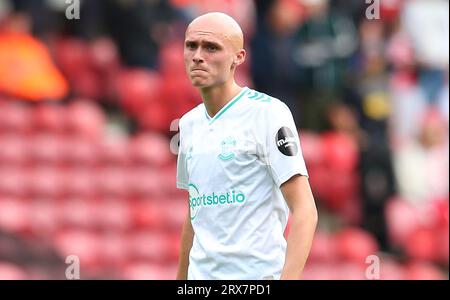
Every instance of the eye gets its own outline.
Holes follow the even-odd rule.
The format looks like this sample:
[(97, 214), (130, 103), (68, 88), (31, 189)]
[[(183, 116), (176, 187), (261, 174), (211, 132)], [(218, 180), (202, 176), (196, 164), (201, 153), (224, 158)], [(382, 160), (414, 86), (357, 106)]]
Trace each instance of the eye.
[(186, 43), (186, 48), (192, 50), (196, 49), (196, 44), (191, 42), (187, 42), (189, 43)]
[(215, 51), (219, 48), (217, 46), (210, 44), (205, 47), (207, 50), (213, 52), (211, 51)]

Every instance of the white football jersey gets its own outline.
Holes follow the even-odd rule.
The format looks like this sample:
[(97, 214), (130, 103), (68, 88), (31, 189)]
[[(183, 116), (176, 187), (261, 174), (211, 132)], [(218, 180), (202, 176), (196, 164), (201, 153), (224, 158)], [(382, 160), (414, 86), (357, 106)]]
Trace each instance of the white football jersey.
[(298, 134), (291, 112), (285, 104), (279, 100), (246, 87), (230, 101), (211, 119), (202, 103), (184, 115), (180, 121), (180, 144), (177, 171), (177, 187), (188, 190), (191, 220), (195, 235), (189, 258), (188, 279), (279, 279), (284, 264), (286, 247), (284, 232), (289, 214), (289, 210), (279, 186), (296, 174), (308, 176), (300, 145)]

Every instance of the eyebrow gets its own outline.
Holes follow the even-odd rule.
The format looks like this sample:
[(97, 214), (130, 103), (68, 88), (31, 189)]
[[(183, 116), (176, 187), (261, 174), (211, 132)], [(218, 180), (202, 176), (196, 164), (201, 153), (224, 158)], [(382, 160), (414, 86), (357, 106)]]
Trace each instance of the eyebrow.
[(200, 44), (198, 43), (205, 45), (211, 45), (215, 46), (219, 48), (221, 48), (224, 46), (220, 44), (220, 43), (212, 41), (206, 40), (200, 40), (200, 42), (199, 42), (196, 40), (185, 40), (185, 45)]

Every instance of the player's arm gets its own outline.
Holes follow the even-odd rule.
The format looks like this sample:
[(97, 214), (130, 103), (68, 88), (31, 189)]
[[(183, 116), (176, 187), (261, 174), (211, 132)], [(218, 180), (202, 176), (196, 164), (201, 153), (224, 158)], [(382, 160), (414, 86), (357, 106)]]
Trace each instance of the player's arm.
[(307, 176), (295, 175), (282, 184), (280, 188), (291, 212), (291, 225), (287, 241), (287, 249), (285, 262), (280, 279), (299, 279), (304, 267), (309, 254), (318, 219), (317, 210)]
[(189, 254), (192, 247), (193, 241), (194, 233), (191, 221), (190, 213), (190, 209), (189, 209), (182, 229), (181, 242), (179, 257), (178, 269), (176, 279), (179, 280), (186, 280), (188, 271), (189, 261)]

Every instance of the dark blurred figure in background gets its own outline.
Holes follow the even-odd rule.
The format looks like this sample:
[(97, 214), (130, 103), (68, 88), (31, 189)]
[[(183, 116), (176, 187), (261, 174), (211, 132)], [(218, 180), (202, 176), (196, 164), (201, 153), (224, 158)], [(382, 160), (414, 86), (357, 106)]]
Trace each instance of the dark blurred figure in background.
[(69, 92), (68, 82), (63, 76), (54, 62), (50, 51), (47, 46), (43, 41), (32, 35), (32, 19), (26, 14), (20, 12), (7, 15), (4, 19), (0, 19), (0, 92), (8, 94), (31, 101), (52, 100), (58, 100), (66, 96)]
[(29, 14), (32, 20), (33, 28), (33, 33), (43, 38), (48, 34), (61, 30), (67, 34), (74, 35), (86, 39), (92, 39), (105, 34), (113, 38), (117, 44), (123, 61), (127, 65), (154, 69), (158, 68), (159, 54), (159, 47), (169, 35), (169, 25), (174, 22), (175, 18), (180, 17), (167, 0), (150, 1), (146, 0), (114, 0), (80, 1), (80, 13), (83, 17), (78, 20), (74, 19), (64, 22), (67, 5), (65, 1), (53, 0), (49, 1), (43, 0), (32, 1), (22, 0), (14, 0), (15, 9)]
[(327, 104), (340, 98), (343, 90), (347, 83), (348, 77), (347, 61), (357, 48), (357, 37), (354, 23), (344, 12), (335, 10), (330, 5), (329, 0), (308, 0), (302, 2), (305, 7), (305, 17), (304, 21), (295, 33), (294, 44), (292, 51), (293, 58), (296, 69), (295, 78), (297, 85), (297, 93), (300, 105), (301, 115), (301, 123), (303, 127), (315, 130), (324, 130), (324, 117)]
[(395, 169), (398, 180), (399, 193), (406, 199), (415, 203), (425, 202), (434, 199), (443, 199), (449, 192), (449, 184), (446, 177), (449, 171), (449, 157), (448, 138), (445, 133), (448, 132), (448, 123), (436, 109), (431, 109), (426, 112), (422, 118), (418, 121), (421, 125), (420, 131), (416, 137), (408, 143), (403, 146), (394, 155)]
[(169, 26), (174, 20), (175, 14), (173, 9), (166, 0), (153, 1), (141, 0), (115, 0), (113, 1), (106, 1), (104, 6), (105, 10), (106, 25), (111, 35), (117, 43), (124, 62), (130, 66), (139, 66), (154, 69), (158, 68), (159, 54), (159, 48), (162, 43), (169, 34)]
[[(0, 279), (6, 278), (18, 280), (33, 279), (56, 279), (60, 280), (65, 279), (65, 271), (66, 265), (63, 258), (58, 255), (50, 244), (46, 242), (42, 243), (25, 239), (17, 235), (6, 232), (0, 229)], [(8, 261), (9, 263), (1, 262)], [(22, 271), (26, 269), (28, 271)]]
[(293, 113), (294, 119), (298, 122), (300, 118), (299, 112), (300, 110), (296, 92), (296, 85), (294, 64), (292, 52), (293, 50), (293, 35), (302, 22), (302, 15), (303, 9), (300, 2), (288, 0), (276, 1), (255, 1), (257, 11), (257, 29), (251, 42), (251, 69), (253, 76), (253, 81), (256, 89), (267, 93), (276, 95), (286, 103)]
[(388, 128), (389, 106), (390, 101), (388, 91), (389, 82), (387, 62), (385, 60), (385, 25), (382, 21), (362, 19), (360, 25), (360, 43), (359, 48), (354, 57), (354, 77), (353, 82), (354, 86), (351, 92), (351, 102), (358, 112), (359, 123), (365, 134), (365, 138), (360, 141), (360, 161), (361, 193), (364, 213), (363, 226), (373, 232), (377, 237), (383, 250), (388, 248), (387, 235), (384, 214), (385, 204), (395, 191), (395, 180), (393, 174), (391, 159), (391, 150), (389, 145)]

